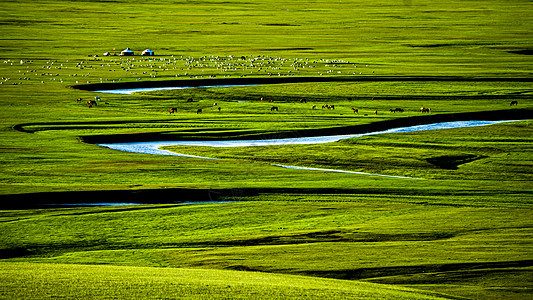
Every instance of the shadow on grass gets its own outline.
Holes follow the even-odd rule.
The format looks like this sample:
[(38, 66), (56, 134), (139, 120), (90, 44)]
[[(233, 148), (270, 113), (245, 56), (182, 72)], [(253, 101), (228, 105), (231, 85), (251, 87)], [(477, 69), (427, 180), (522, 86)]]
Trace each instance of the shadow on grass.
[[(454, 190), (429, 190), (423, 187), (419, 189), (411, 188), (406, 189), (402, 188), (250, 188), (206, 189), (184, 189), (178, 188), (158, 189), (120, 190), (50, 192), (0, 195), (0, 209), (7, 210), (39, 209), (69, 207), (94, 206), (108, 206), (115, 210), (133, 209), (131, 207), (125, 208), (120, 206), (126, 205), (145, 204), (172, 204), (181, 205), (185, 204), (250, 201), (260, 201), (268, 198), (272, 195), (289, 194), (289, 195), (314, 196), (318, 195), (331, 196), (341, 195), (346, 196), (353, 196), (354, 202), (366, 197), (381, 196), (385, 199), (394, 199), (399, 196), (403, 199), (413, 196), (423, 196), (424, 198), (409, 203), (425, 205), (450, 206), (456, 207), (477, 206), (473, 204), (457, 203), (450, 201), (439, 201), (438, 199), (447, 199), (451, 197), (485, 197), (493, 195), (490, 191), (466, 190), (462, 191)], [(515, 196), (517, 192), (508, 192)], [(435, 201), (428, 202), (428, 198)], [(529, 195), (524, 191), (524, 196)]]
[[(491, 262), (469, 263), (437, 264), (410, 266), (387, 267), (369, 268), (361, 268), (349, 270), (308, 271), (302, 273), (305, 275), (338, 279), (351, 280), (357, 280), (375, 278), (372, 282), (386, 283), (390, 283), (385, 277), (427, 273), (440, 273), (455, 272), (459, 271), (467, 274), (471, 273), (475, 270), (482, 274), (494, 271), (490, 270), (485, 272), (479, 270), (494, 269), (519, 268), (524, 268), (533, 266), (533, 260), (519, 260), (517, 261)], [(422, 282), (412, 281), (405, 277), (402, 283), (407, 284), (424, 283)], [(431, 280), (430, 283), (435, 283), (435, 280)], [(394, 284), (400, 284), (395, 281)]]
[(128, 82), (87, 84), (70, 86), (73, 88), (88, 91), (110, 90), (127, 89), (156, 88), (173, 87), (199, 87), (227, 85), (249, 85), (278, 84), (299, 83), (322, 82), (394, 82), (439, 81), (472, 82), (532, 82), (533, 78), (521, 77), (476, 77), (454, 76), (339, 76), (331, 77), (324, 76), (320, 77), (252, 77), (216, 79), (218, 78), (202, 79), (166, 80), (160, 81)]

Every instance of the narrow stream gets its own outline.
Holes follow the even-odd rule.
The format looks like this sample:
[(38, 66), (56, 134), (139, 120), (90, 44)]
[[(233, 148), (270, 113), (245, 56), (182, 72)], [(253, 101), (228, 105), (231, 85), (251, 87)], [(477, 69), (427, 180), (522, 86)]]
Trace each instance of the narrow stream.
[(233, 85), (217, 85), (195, 86), (185, 86), (165, 87), (143, 88), (135, 88), (119, 89), (99, 90), (93, 91), (97, 93), (119, 94), (130, 95), (134, 93), (144, 92), (148, 92), (164, 90), (175, 90), (179, 89), (200, 88), (220, 88), (231, 87), (250, 86), (257, 85), (255, 84), (237, 84)]
[(288, 145), (318, 144), (336, 142), (344, 139), (383, 134), (399, 133), (446, 129), (461, 128), (483, 126), (506, 122), (513, 122), (519, 120), (481, 121), (464, 121), (446, 122), (396, 128), (381, 131), (358, 134), (307, 137), (272, 139), (244, 140), (220, 140), (198, 141), (164, 141), (142, 142), (120, 143), (103, 143), (98, 145), (112, 149), (129, 152), (148, 154), (168, 155), (208, 159), (216, 159), (213, 158), (182, 154), (159, 149), (162, 147), (169, 146), (196, 146), (219, 147), (248, 147), (265, 146)]
[[(145, 154), (179, 156), (184, 157), (204, 159), (218, 159), (214, 158), (177, 153), (165, 150), (159, 148), (169, 146), (196, 146), (219, 147), (251, 147), (264, 146), (287, 145), (319, 144), (336, 142), (345, 139), (372, 135), (398, 133), (412, 132), (432, 130), (461, 128), (483, 126), (506, 122), (513, 122), (519, 120), (509, 120), (491, 121), (473, 120), (471, 121), (463, 121), (445, 122), (389, 129), (384, 131), (380, 131), (356, 134), (292, 138), (251, 140), (226, 140), (204, 141), (160, 141), (148, 142), (116, 143), (98, 144), (98, 145), (112, 149), (121, 151)], [(316, 168), (311, 168), (273, 164), (274, 166), (293, 169), (316, 171), (346, 173), (363, 175), (388, 177), (408, 179), (421, 179), (416, 178), (397, 176), (392, 176), (359, 172), (348, 171)]]

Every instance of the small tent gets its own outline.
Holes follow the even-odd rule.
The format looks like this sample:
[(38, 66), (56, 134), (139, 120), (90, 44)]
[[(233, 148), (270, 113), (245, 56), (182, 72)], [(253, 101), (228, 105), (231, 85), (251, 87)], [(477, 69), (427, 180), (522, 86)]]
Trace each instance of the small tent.
[(131, 49), (127, 48), (125, 50), (121, 51), (121, 54), (119, 55), (124, 56), (133, 56), (134, 54), (134, 53)]
[(143, 51), (142, 54), (144, 56), (152, 56), (154, 55), (154, 51), (150, 50), (151, 49), (147, 49)]

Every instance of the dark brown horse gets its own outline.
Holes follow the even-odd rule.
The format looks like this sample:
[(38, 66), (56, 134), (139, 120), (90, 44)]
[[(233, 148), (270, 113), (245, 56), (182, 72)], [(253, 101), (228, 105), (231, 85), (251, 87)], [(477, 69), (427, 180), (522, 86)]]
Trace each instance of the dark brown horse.
[(97, 106), (97, 102), (94, 100), (87, 100), (88, 107), (90, 108), (94, 105), (95, 106)]

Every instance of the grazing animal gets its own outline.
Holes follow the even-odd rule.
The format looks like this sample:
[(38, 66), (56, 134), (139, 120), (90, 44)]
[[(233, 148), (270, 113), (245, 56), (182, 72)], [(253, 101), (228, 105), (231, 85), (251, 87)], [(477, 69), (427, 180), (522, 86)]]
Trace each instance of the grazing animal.
[(322, 104), (322, 109), (327, 108), (329, 107), (327, 106), (329, 105), (325, 104), (323, 106)]
[(95, 106), (97, 106), (97, 102), (94, 100), (87, 100), (88, 107), (90, 108), (94, 105)]
[(404, 109), (400, 108), (396, 108), (394, 109), (390, 109), (390, 112), (394, 112), (392, 113), (399, 112), (404, 112)]
[(328, 109), (335, 109), (334, 105), (330, 105), (329, 104)]
[(198, 109), (196, 113), (198, 114), (202, 113), (202, 109)]
[(304, 99), (300, 99), (299, 102), (300, 103), (306, 103), (308, 102)]
[(220, 112), (221, 111), (221, 107), (218, 107), (218, 111)]
[(378, 111), (376, 109), (374, 112), (374, 115), (377, 115), (378, 113)]
[(423, 113), (430, 113), (431, 111), (431, 109), (429, 108), (421, 107), (420, 111)]
[(517, 106), (518, 104), (518, 102), (514, 100), (510, 102), (510, 106), (514, 106), (513, 105)]
[(313, 110), (316, 109), (316, 105), (313, 105), (312, 108)]
[(260, 101), (263, 102), (264, 98), (262, 97), (261, 96)]
[(218, 105), (217, 104), (216, 101), (213, 105), (214, 107)]
[(274, 110), (278, 111), (278, 107), (276, 106), (272, 106), (271, 109), (271, 111), (275, 111)]
[(352, 108), (352, 109), (354, 113), (354, 114), (358, 114), (358, 109), (354, 108)]
[(77, 99), (77, 102), (81, 102), (82, 100), (81, 96), (80, 98)]
[(170, 108), (170, 114), (172, 114), (176, 112), (177, 112), (177, 108)]

